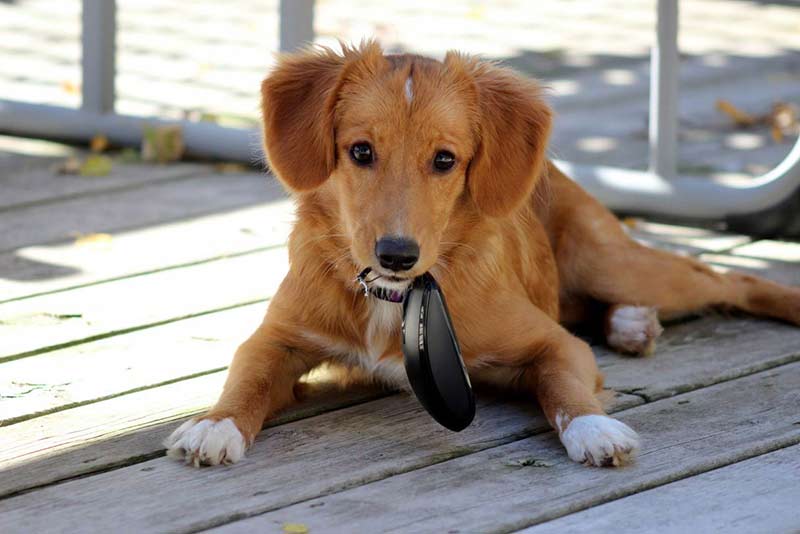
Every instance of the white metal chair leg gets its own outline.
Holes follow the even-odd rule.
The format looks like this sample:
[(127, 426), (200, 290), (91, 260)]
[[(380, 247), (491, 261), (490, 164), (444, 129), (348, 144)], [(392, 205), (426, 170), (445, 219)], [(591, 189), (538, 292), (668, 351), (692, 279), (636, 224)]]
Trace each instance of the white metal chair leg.
[(116, 26), (116, 0), (82, 0), (82, 57), (81, 61), (82, 71), (82, 109), (88, 112), (99, 113), (113, 113), (115, 100)]
[(737, 184), (719, 182), (709, 177), (679, 176), (669, 180), (655, 173), (610, 167), (577, 165), (561, 161), (555, 162), (562, 170), (607, 206), (614, 210), (639, 213), (713, 220), (755, 213), (774, 207), (800, 190), (800, 137), (789, 154), (776, 168), (763, 175)]

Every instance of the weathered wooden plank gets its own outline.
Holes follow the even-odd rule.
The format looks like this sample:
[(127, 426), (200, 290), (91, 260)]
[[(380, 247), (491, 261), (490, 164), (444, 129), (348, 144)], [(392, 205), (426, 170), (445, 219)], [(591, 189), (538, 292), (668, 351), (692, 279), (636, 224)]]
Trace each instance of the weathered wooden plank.
[(115, 162), (110, 173), (106, 176), (98, 177), (90, 177), (58, 174), (56, 170), (44, 168), (19, 172), (5, 172), (0, 175), (0, 186), (4, 192), (0, 200), (0, 210), (50, 202), (60, 199), (72, 198), (102, 192), (118, 191), (140, 187), (145, 184), (199, 176), (215, 173), (213, 167), (209, 165), (182, 163), (167, 165), (128, 164)]
[[(461, 433), (453, 433), (437, 426), (411, 395), (403, 394), (309, 418), (268, 430), (261, 434), (249, 457), (229, 468), (196, 470), (167, 458), (161, 458), (54, 486), (0, 501), (0, 530), (13, 532), (22, 516), (27, 517), (47, 501), (48, 509), (64, 511), (61, 506), (69, 502), (69, 511), (57, 522), (29, 518), (24, 523), (26, 529), (69, 530), (73, 528), (107, 530), (113, 521), (115, 530), (132, 532), (146, 530), (172, 531), (194, 529), (217, 522), (220, 517), (262, 510), (266, 507), (282, 506), (495, 446), (546, 430), (548, 425), (531, 403), (510, 403), (484, 399), (480, 401), (475, 423)], [(174, 513), (174, 500), (179, 493), (192, 495), (192, 515)], [(616, 409), (641, 403), (638, 397), (623, 396), (612, 399)]]
[(626, 225), (629, 231), (629, 235), (641, 243), (655, 248), (659, 248), (686, 255), (696, 255), (705, 252), (721, 252), (747, 243), (751, 240), (748, 236), (719, 232), (708, 229), (658, 223), (640, 219), (628, 219)]
[(225, 308), (263, 300), (272, 295), (289, 267), (285, 247), (274, 249), (136, 277), (0, 304), (0, 336), (3, 340), (0, 360), (19, 357), (83, 341)]
[(785, 242), (769, 240), (761, 240), (741, 247), (737, 247), (725, 254), (704, 254), (700, 258), (720, 268), (744, 271), (768, 278), (780, 283), (796, 286), (800, 286), (800, 243)]
[(0, 368), (0, 426), (106, 398), (227, 367), (236, 348), (259, 324), (266, 308), (264, 302), (169, 324), (159, 328), (149, 329), (63, 349), (36, 356), (3, 363)]
[(294, 217), (292, 203), (287, 200), (205, 216), (115, 233), (110, 240), (84, 241), (57, 244), (28, 246), (10, 252), (0, 253), (0, 302), (99, 282), (218, 258), (222, 256), (247, 252), (285, 243)]
[(743, 376), (762, 370), (800, 360), (800, 328), (772, 321), (749, 318), (726, 318), (719, 316), (708, 316), (698, 320), (668, 326), (658, 342), (655, 353), (651, 357), (633, 358), (619, 355), (604, 347), (595, 347), (599, 365), (606, 374), (606, 386), (617, 390), (641, 395), (650, 401)]
[(793, 446), (737, 463), (576, 513), (520, 531), (526, 534), (557, 534), (567, 532), (665, 533), (697, 532), (735, 534), (750, 534), (756, 532), (791, 532), (800, 525), (800, 513), (797, 508), (800, 497), (798, 478), (800, 471), (800, 446)]
[[(362, 478), (356, 487), (283, 508), (267, 492), (256, 505), (253, 490), (286, 492), (290, 490), (267, 475), (273, 470), (265, 468), (263, 474), (269, 478), (240, 492), (216, 519), (200, 514), (188, 519), (188, 526), (209, 526), (254, 513), (257, 508), (274, 511), (223, 526), (216, 532), (253, 532), (279, 528), (282, 523), (303, 523), (313, 532), (389, 532), (508, 531), (518, 529), (800, 442), (797, 408), (800, 398), (800, 363), (626, 410), (619, 417), (641, 433), (645, 448), (634, 465), (621, 469), (590, 469), (567, 460), (553, 431), (366, 484)], [(171, 526), (168, 516), (155, 512), (162, 526)], [(207, 495), (223, 495), (222, 488), (208, 490)], [(315, 469), (315, 477), (323, 477), (325, 466)], [(31, 502), (43, 502), (45, 495), (30, 497)], [(284, 455), (273, 449), (273, 461)], [(215, 478), (209, 485), (225, 483)], [(123, 491), (128, 494), (137, 484)], [(332, 464), (328, 455), (325, 467)], [(81, 492), (80, 500), (89, 496)]]
[[(26, 421), (0, 428), (0, 465), (3, 469), (32, 462), (80, 445), (90, 445), (95, 441), (142, 429), (166, 420), (175, 420), (197, 412), (210, 405), (221, 390), (226, 372), (218, 372), (212, 374), (164, 386), (160, 388), (150, 389)], [(141, 454), (152, 454), (160, 448), (157, 443)]]
[[(667, 328), (667, 339), (674, 330), (676, 339), (683, 339), (688, 345), (671, 357), (668, 349), (663, 349), (650, 359), (638, 360), (622, 357), (605, 352), (600, 354), (600, 361), (607, 375), (607, 382), (620, 387), (627, 387), (643, 396), (658, 398), (671, 395), (678, 391), (685, 391), (779, 364), (786, 359), (780, 348), (782, 343), (778, 344), (778, 352), (772, 354), (760, 348), (756, 353), (760, 358), (748, 364), (748, 351), (732, 351), (724, 358), (709, 356), (707, 344), (713, 344), (713, 339), (705, 339), (705, 350), (691, 350), (691, 325)], [(69, 466), (79, 466), (84, 473), (122, 463), (129, 457), (150, 457), (158, 452), (160, 440), (170, 429), (171, 424), (153, 430), (150, 434), (140, 432), (134, 442), (116, 448), (111, 444), (106, 446), (101, 457), (107, 463), (91, 463), (85, 466), (78, 460), (68, 459), (60, 469), (69, 473)], [(100, 428), (109, 424), (120, 432), (124, 433), (124, 422), (118, 425), (114, 419), (116, 412), (111, 410), (106, 421), (91, 417), (78, 417), (70, 420), (66, 427), (57, 427), (52, 435), (67, 435), (66, 428), (78, 432), (85, 427), (85, 421), (93, 421), (93, 426)], [(781, 339), (768, 329), (764, 331), (755, 326), (748, 326), (745, 331), (766, 348), (776, 339)], [(47, 428), (53, 420), (62, 421), (55, 415), (14, 425), (13, 429), (41, 421), (39, 428)], [(147, 418), (150, 409), (144, 405), (139, 412), (132, 404), (130, 418)], [(65, 418), (79, 410), (83, 412), (92, 407), (88, 406), (63, 412)], [(142, 333), (143, 337), (158, 334), (158, 330), (167, 327), (163, 326)], [(18, 434), (16, 440), (21, 443), (39, 436), (35, 434), (28, 438)], [(216, 390), (204, 398), (207, 405), (215, 400)], [(662, 358), (670, 358), (669, 365), (659, 365)], [(36, 470), (25, 476), (35, 478), (40, 473)], [(642, 384), (651, 386), (641, 391), (635, 389)], [(103, 411), (102, 405), (111, 401), (98, 402), (98, 410)], [(704, 322), (725, 321), (721, 319), (706, 319)], [(702, 320), (697, 327), (708, 330), (709, 326), (702, 326)], [(66, 445), (75, 445), (76, 441), (68, 440)], [(54, 467), (47, 465), (46, 473)], [(78, 451), (92, 451), (91, 447)], [(699, 374), (695, 369), (704, 369)], [(737, 342), (731, 342), (731, 346), (736, 346)], [(103, 387), (95, 384), (90, 387)]]
[(0, 251), (7, 251), (34, 244), (71, 241), (79, 234), (102, 232), (108, 233), (162, 223), (284, 199), (284, 194), (276, 181), (258, 173), (204, 175), (197, 178), (150, 184), (131, 190), (112, 192), (71, 199), (0, 213), (0, 225), (4, 230), (0, 235)]
[[(0, 428), (0, 498), (22, 491), (64, 480), (139, 462), (163, 455), (162, 440), (186, 418), (206, 410), (219, 396), (225, 376), (224, 371), (131, 394), (45, 416)], [(323, 374), (310, 378), (308, 398), (271, 421), (268, 426), (273, 426), (364, 402), (387, 395), (387, 391), (371, 386), (354, 386), (343, 391)]]

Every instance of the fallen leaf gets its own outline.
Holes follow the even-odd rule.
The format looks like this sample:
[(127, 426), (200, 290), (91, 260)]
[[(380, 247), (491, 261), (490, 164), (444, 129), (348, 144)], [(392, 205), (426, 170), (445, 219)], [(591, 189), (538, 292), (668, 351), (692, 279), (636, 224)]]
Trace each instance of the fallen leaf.
[(241, 173), (249, 171), (249, 167), (245, 165), (240, 163), (228, 162), (222, 162), (214, 165), (215, 170), (225, 174), (232, 173)]
[(181, 127), (177, 125), (169, 125), (165, 126), (144, 126), (141, 154), (144, 161), (152, 162), (165, 163), (179, 160), (182, 156), (184, 151), (184, 147)]
[(75, 240), (75, 245), (105, 244), (109, 244), (112, 240), (112, 235), (105, 233), (91, 233), (89, 234), (78, 234)]
[(766, 122), (771, 126), (771, 133), (773, 140), (777, 143), (781, 143), (786, 135), (791, 135), (797, 132), (800, 126), (797, 109), (793, 105), (782, 102), (776, 102), (773, 106), (766, 118)]
[(297, 523), (285, 523), (282, 528), (284, 533), (289, 534), (308, 534), (309, 530), (307, 526), (303, 524)]
[(782, 130), (777, 125), (773, 125), (770, 130), (771, 136), (774, 142), (779, 144), (783, 142), (784, 136)]
[(108, 139), (105, 135), (99, 134), (92, 137), (89, 144), (91, 152), (99, 153), (105, 151), (109, 145)]
[(748, 127), (754, 125), (758, 120), (757, 118), (741, 110), (728, 101), (719, 98), (716, 102), (716, 108), (730, 117), (736, 126), (741, 127)]
[(81, 162), (79, 158), (73, 156), (68, 158), (58, 165), (55, 170), (59, 174), (64, 174), (75, 175), (79, 173), (81, 166)]
[(634, 217), (624, 217), (621, 222), (626, 226), (632, 229), (636, 228), (639, 222), (639, 219)]
[(80, 93), (80, 84), (67, 80), (63, 80), (60, 84), (61, 89), (65, 92), (72, 95), (76, 95)]
[(113, 162), (109, 157), (97, 154), (92, 154), (81, 164), (79, 172), (80, 176), (93, 177), (100, 177), (109, 175), (111, 173), (113, 166)]
[(136, 163), (141, 161), (141, 157), (138, 151), (132, 148), (124, 148), (119, 154), (118, 158), (120, 162), (125, 163)]

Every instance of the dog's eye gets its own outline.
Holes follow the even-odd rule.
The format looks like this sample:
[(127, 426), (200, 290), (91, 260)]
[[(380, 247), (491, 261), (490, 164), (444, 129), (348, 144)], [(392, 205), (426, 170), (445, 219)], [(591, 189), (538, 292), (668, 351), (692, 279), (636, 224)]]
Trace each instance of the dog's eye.
[(369, 143), (361, 142), (352, 145), (350, 149), (350, 155), (352, 159), (357, 165), (364, 166), (371, 164), (374, 158), (372, 148)]
[(445, 172), (449, 170), (454, 166), (455, 162), (455, 156), (451, 152), (442, 150), (436, 153), (433, 162), (433, 166), (435, 170), (441, 172)]

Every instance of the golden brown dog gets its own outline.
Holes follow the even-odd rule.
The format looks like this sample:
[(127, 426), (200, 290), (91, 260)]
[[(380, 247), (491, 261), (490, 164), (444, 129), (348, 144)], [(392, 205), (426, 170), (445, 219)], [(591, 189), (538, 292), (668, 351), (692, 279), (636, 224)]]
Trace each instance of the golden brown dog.
[(800, 324), (800, 290), (743, 274), (719, 274), (697, 261), (646, 248), (629, 239), (616, 218), (545, 159), (552, 115), (536, 83), (498, 66), (450, 52), (441, 62), (410, 55), (385, 56), (377, 44), (367, 43), (339, 54), (323, 48), (285, 56), (262, 84), (264, 143), (272, 169), (297, 200), (297, 220), (289, 242), (290, 270), (271, 303), (262, 325), (236, 352), (221, 399), (207, 414), (184, 424), (166, 441), (170, 454), (197, 463), (237, 462), (268, 418), (295, 401), (293, 389), (299, 378), (326, 361), (357, 366), (391, 385), (404, 385), (405, 376), (400, 346), (401, 305), (362, 295), (353, 277), (368, 266), (381, 276), (373, 285), (402, 291), (415, 276), (430, 270), (443, 288), (471, 378), (535, 396), (573, 460), (594, 465), (620, 465), (638, 448), (638, 437), (629, 427), (605, 415), (596, 394), (603, 384), (590, 347), (562, 326), (584, 321), (604, 322), (609, 345), (632, 355), (649, 352), (661, 330), (659, 319), (721, 305)]

